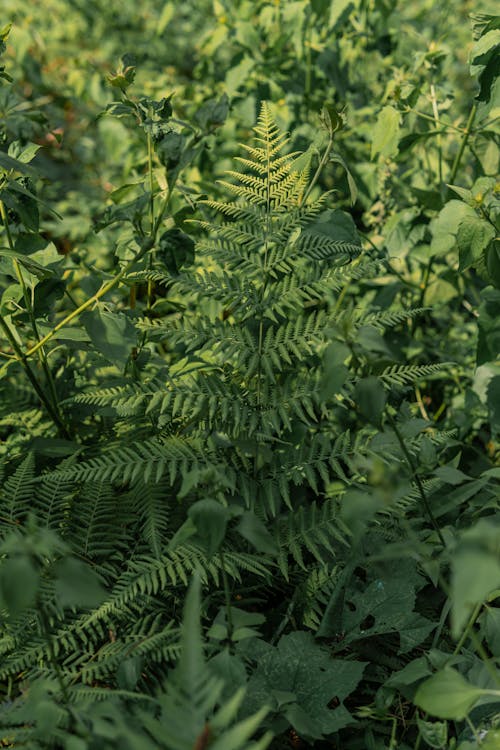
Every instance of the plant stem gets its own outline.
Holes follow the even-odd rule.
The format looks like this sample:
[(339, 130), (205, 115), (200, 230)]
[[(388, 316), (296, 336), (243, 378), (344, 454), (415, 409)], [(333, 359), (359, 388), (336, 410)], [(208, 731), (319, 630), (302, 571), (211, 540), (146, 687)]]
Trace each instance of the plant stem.
[[(153, 187), (154, 189), (153, 171), (152, 142), (151, 135), (148, 131), (147, 138), (148, 166), (150, 193), (149, 207), (150, 215), (150, 236), (153, 237), (155, 231), (154, 208), (154, 194)], [(152, 280), (148, 280), (147, 291), (147, 306), (149, 310), (152, 305), (153, 294), (154, 288), (154, 284)], [(150, 253), (149, 262), (149, 268), (152, 269), (152, 259), (153, 261), (152, 253)]]
[(123, 278), (137, 260), (146, 252), (143, 249), (135, 258), (125, 265), (117, 275), (107, 283), (96, 293), (68, 315), (61, 321), (35, 345), (26, 351), (24, 356), (28, 357), (37, 351), (59, 331), (77, 317), (85, 310), (96, 302), (117, 285)]
[(452, 168), (450, 176), (450, 184), (454, 184), (465, 148), (469, 139), (477, 110), (477, 106), (475, 103), (471, 109), (462, 140), (459, 150), (456, 155)]
[[(441, 134), (439, 131), (436, 136), (436, 140), (438, 152), (438, 164), (439, 186), (440, 193), (443, 193), (443, 169), (442, 146)], [(439, 126), (439, 115), (436, 92), (433, 82), (430, 86), (431, 99), (434, 119), (437, 129)]]
[(443, 547), (446, 548), (446, 543), (439, 527), (435, 519), (422, 483), (414, 465), (412, 458), (407, 448), (403, 438), (394, 418), (388, 413), (388, 419), (400, 445), (401, 449), (411, 471), (419, 492), (422, 502), (425, 511), (431, 524), (436, 532)]
[(231, 643), (234, 630), (233, 619), (232, 621), (231, 597), (228, 579), (225, 566), (225, 560), (223, 551), (219, 548), (219, 556), (221, 564), (221, 570), (224, 590), (226, 607), (227, 629), (228, 639)]
[[(13, 262), (15, 272), (22, 290), (25, 306), (28, 313), (33, 334), (36, 340), (40, 340), (39, 332), (32, 301), (28, 292), (21, 266), (15, 256)], [(54, 410), (58, 414), (60, 423), (63, 424), (63, 419), (58, 401), (56, 389), (52, 373), (48, 364), (45, 352), (42, 346), (39, 351), (39, 357), (51, 394)], [(8, 218), (3, 201), (0, 200), (0, 213), (6, 233), (9, 247), (12, 252), (16, 252), (9, 226)]]
[(445, 132), (446, 129), (450, 129), (456, 131), (460, 133), (465, 133), (466, 129), (456, 126), (455, 126), (450, 123), (446, 123), (435, 117), (421, 112), (410, 107), (404, 111), (407, 112), (411, 112), (419, 117), (440, 125), (444, 130), (440, 132)]
[(315, 173), (305, 193), (299, 201), (299, 206), (303, 205), (307, 200), (318, 180), (324, 167), (328, 160), (331, 150), (333, 146), (334, 138), (334, 132), (330, 130), (329, 135), (329, 139), (326, 147), (322, 157)]
[(59, 415), (55, 410), (51, 402), (47, 397), (31, 368), (31, 366), (27, 359), (27, 355), (23, 353), (15, 338), (15, 337), (8, 324), (0, 314), (0, 326), (4, 331), (11, 345), (17, 356), (16, 358), (21, 364), (25, 370), (26, 374), (39, 398), (45, 407), (52, 420), (59, 430), (66, 438), (70, 438), (66, 428), (62, 422)]

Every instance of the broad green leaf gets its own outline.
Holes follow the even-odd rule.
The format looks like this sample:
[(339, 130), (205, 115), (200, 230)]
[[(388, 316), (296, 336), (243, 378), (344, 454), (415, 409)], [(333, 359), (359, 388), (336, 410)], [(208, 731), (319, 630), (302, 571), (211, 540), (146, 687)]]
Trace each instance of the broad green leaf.
[(436, 218), (431, 221), (430, 228), (432, 234), (431, 251), (431, 256), (440, 256), (444, 255), (454, 248), (456, 243), (456, 237), (460, 225), (463, 220), (467, 218), (474, 219), (476, 216), (474, 210), (462, 201), (458, 200), (450, 200), (444, 207)]
[(330, 13), (328, 25), (333, 31), (338, 33), (338, 28), (336, 28), (345, 15), (353, 10), (358, 5), (358, 0), (333, 0), (330, 4)]
[[(354, 720), (342, 703), (353, 691), (359, 683), (366, 664), (361, 662), (331, 659), (326, 651), (316, 644), (309, 633), (298, 631), (281, 638), (277, 647), (270, 647), (258, 660), (258, 666), (248, 684), (246, 707), (249, 712), (266, 703), (277, 711), (282, 704), (285, 715), (298, 733), (309, 739), (318, 739), (340, 729)], [(333, 709), (327, 707), (334, 697), (341, 704)], [(288, 697), (285, 705), (280, 697), (286, 693)]]
[(25, 556), (14, 556), (1, 562), (0, 567), (0, 603), (14, 618), (26, 609), (34, 605), (39, 586), (39, 574), (31, 561)]
[(457, 243), (459, 250), (459, 270), (463, 271), (479, 261), (492, 240), (495, 236), (495, 229), (490, 223), (476, 215), (473, 216), (467, 215), (460, 223), (457, 234)]
[(468, 683), (462, 675), (453, 668), (449, 667), (439, 672), (423, 683), (418, 689), (414, 699), (415, 705), (433, 716), (443, 719), (460, 720), (465, 719), (480, 697), (487, 692)]
[(371, 423), (377, 426), (381, 426), (382, 422), (382, 415), (387, 399), (387, 394), (384, 387), (378, 378), (374, 376), (369, 376), (358, 381), (356, 384), (353, 398), (361, 414)]
[(166, 231), (159, 239), (158, 257), (164, 264), (169, 273), (173, 275), (178, 275), (183, 268), (193, 263), (195, 255), (195, 244), (193, 239), (188, 235), (176, 227)]
[(490, 57), (500, 45), (500, 29), (494, 28), (490, 30), (479, 39), (473, 47), (471, 53), (471, 63), (473, 66), (478, 65), (484, 65)]
[(486, 605), (483, 611), (482, 618), (484, 625), (484, 633), (489, 648), (494, 657), (497, 658), (500, 654), (500, 608)]
[(378, 115), (377, 121), (373, 130), (371, 152), (371, 159), (378, 155), (385, 157), (390, 157), (395, 155), (398, 150), (398, 146), (401, 116), (397, 110), (390, 106), (385, 106)]
[(338, 342), (331, 342), (327, 347), (323, 355), (323, 370), (319, 387), (319, 391), (322, 401), (329, 401), (334, 395), (338, 393), (346, 381), (349, 374), (349, 370), (344, 363), (350, 355), (350, 351), (346, 345)]
[(500, 435), (500, 375), (495, 375), (489, 382), (487, 389), (487, 403), (491, 428), (494, 436), (499, 437)]
[(129, 318), (121, 313), (107, 311), (100, 308), (83, 314), (81, 320), (94, 347), (102, 354), (105, 359), (123, 369), (127, 362), (132, 350), (137, 344), (137, 335), (135, 327)]
[(239, 522), (236, 528), (239, 534), (249, 541), (258, 552), (274, 555), (278, 553), (277, 545), (273, 536), (271, 535), (263, 521), (251, 511), (248, 511), (243, 513)]
[(204, 103), (195, 114), (194, 117), (195, 122), (203, 129), (210, 129), (221, 126), (225, 121), (229, 112), (229, 100), (227, 95), (223, 94), (219, 99), (211, 99)]
[(4, 152), (0, 151), (0, 167), (8, 172), (13, 171), (37, 178), (37, 171), (32, 167), (20, 160), (10, 156)]
[(463, 472), (451, 466), (441, 466), (434, 471), (434, 475), (440, 479), (448, 484), (457, 485), (461, 484), (470, 480), (471, 478)]
[(25, 164), (31, 162), (41, 147), (40, 145), (33, 143), (29, 143), (23, 146), (20, 142), (14, 142), (9, 146), (8, 155), (16, 159)]
[(225, 537), (227, 525), (231, 515), (230, 510), (215, 500), (208, 498), (196, 502), (189, 509), (188, 513), (189, 517), (194, 523), (197, 531), (197, 535), (205, 546), (208, 557), (212, 557), (215, 552), (217, 552)]
[(69, 557), (60, 561), (55, 568), (56, 580), (55, 589), (58, 602), (61, 607), (66, 608), (90, 609), (99, 606), (106, 597), (106, 592), (99, 577), (89, 565), (75, 558)]
[(386, 686), (396, 688), (400, 690), (408, 686), (412, 686), (416, 683), (431, 675), (431, 671), (426, 657), (420, 657), (410, 662), (400, 670), (394, 672), (385, 683)]
[(482, 302), (479, 308), (478, 326), (479, 332), (477, 348), (477, 366), (487, 363), (495, 361), (500, 354), (500, 291), (492, 287), (488, 287), (481, 292)]
[(452, 557), (452, 576), (450, 597), (452, 604), (451, 618), (452, 626), (452, 633), (455, 638), (459, 638), (475, 606), (484, 602), (489, 594), (500, 586), (500, 563), (495, 555), (481, 549), (461, 549)]

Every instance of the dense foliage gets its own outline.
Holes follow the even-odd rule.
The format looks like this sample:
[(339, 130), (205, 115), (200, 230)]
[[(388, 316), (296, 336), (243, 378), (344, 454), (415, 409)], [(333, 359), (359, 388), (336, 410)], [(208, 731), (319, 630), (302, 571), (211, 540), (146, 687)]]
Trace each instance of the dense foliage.
[(251, 750), (307, 747), (352, 750), (494, 749), (500, 747), (500, 221), (500, 17), (469, 2), (374, 0), (234, 0), (194, 1), (50, 0), (25, 4), (4, 0), (0, 49), (0, 745), (73, 750)]

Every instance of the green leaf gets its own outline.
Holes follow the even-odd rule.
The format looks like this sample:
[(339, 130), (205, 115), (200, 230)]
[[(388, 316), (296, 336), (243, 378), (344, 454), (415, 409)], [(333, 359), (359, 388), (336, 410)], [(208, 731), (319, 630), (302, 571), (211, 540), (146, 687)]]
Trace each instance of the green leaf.
[(354, 205), (357, 199), (358, 191), (356, 183), (348, 167), (346, 162), (342, 156), (337, 153), (333, 153), (330, 157), (330, 161), (339, 163), (345, 170), (349, 188), (351, 201), (351, 205)]
[(39, 575), (36, 569), (30, 560), (24, 556), (15, 556), (3, 561), (0, 567), (0, 601), (2, 606), (14, 617), (35, 604), (36, 597), (39, 585)]
[(500, 586), (500, 563), (495, 555), (480, 549), (461, 549), (452, 557), (452, 576), (450, 597), (452, 606), (451, 614), (452, 634), (454, 638), (459, 638), (475, 606), (484, 602), (490, 593)]
[(492, 287), (488, 287), (481, 292), (482, 302), (479, 308), (478, 328), (479, 332), (477, 350), (477, 358), (476, 362), (478, 366), (486, 363), (495, 361), (500, 354), (500, 291)]
[(395, 155), (398, 150), (398, 146), (400, 126), (400, 114), (397, 110), (390, 106), (385, 106), (379, 114), (374, 128), (372, 137), (371, 156), (372, 160), (378, 154), (384, 157), (390, 157)]
[(456, 237), (460, 224), (465, 218), (469, 218), (473, 219), (476, 215), (473, 209), (462, 201), (458, 200), (450, 200), (444, 207), (436, 218), (431, 221), (430, 228), (432, 236), (431, 245), (431, 256), (440, 256), (444, 255), (454, 248), (456, 243)]
[(123, 314), (106, 311), (100, 307), (93, 311), (84, 313), (80, 318), (93, 345), (103, 356), (107, 360), (121, 369), (124, 369), (132, 350), (137, 344), (137, 333), (135, 327), (128, 317)]
[(231, 511), (215, 500), (208, 498), (194, 503), (189, 509), (188, 516), (194, 523), (197, 531), (197, 535), (203, 543), (207, 552), (209, 559), (218, 550), (225, 537), (227, 525), (231, 515)]
[(421, 718), (417, 716), (417, 726), (422, 737), (429, 747), (439, 750), (446, 747), (448, 739), (448, 726), (446, 722), (431, 722), (422, 720)]
[(219, 99), (210, 99), (202, 105), (194, 115), (194, 120), (203, 130), (212, 129), (221, 126), (225, 121), (229, 112), (229, 100), (227, 94), (223, 94)]
[(106, 592), (98, 575), (91, 569), (89, 565), (75, 558), (70, 557), (62, 559), (55, 567), (56, 580), (55, 589), (59, 605), (64, 608), (92, 609), (100, 605), (106, 597)]
[(13, 171), (37, 178), (37, 170), (20, 160), (12, 157), (0, 150), (0, 167), (9, 172)]
[(491, 428), (492, 430), (493, 436), (498, 438), (500, 435), (500, 375), (495, 375), (489, 382), (487, 389), (487, 403)]
[(261, 519), (256, 516), (254, 512), (248, 511), (243, 513), (236, 529), (242, 536), (254, 546), (257, 551), (268, 554), (275, 556), (279, 552), (274, 538), (270, 533)]
[(415, 705), (433, 716), (443, 719), (464, 720), (478, 700), (486, 691), (471, 685), (455, 669), (448, 667), (439, 672), (423, 683), (418, 689), (414, 699)]
[(355, 387), (354, 394), (354, 400), (362, 415), (371, 423), (380, 427), (382, 423), (382, 415), (387, 399), (387, 394), (383, 385), (376, 376), (369, 376), (358, 381)]
[(349, 374), (349, 369), (343, 364), (350, 355), (350, 351), (346, 345), (338, 342), (331, 342), (327, 347), (323, 355), (323, 370), (319, 386), (320, 397), (322, 401), (329, 401), (332, 397), (338, 393), (346, 381)]
[[(248, 683), (246, 711), (253, 711), (260, 705), (274, 701), (274, 710), (284, 714), (297, 732), (307, 739), (318, 739), (340, 729), (354, 720), (342, 703), (353, 691), (359, 683), (365, 667), (364, 662), (338, 660), (329, 658), (328, 652), (317, 645), (309, 633), (299, 631), (281, 637), (277, 647), (271, 647), (258, 659), (258, 667)], [(327, 707), (334, 697), (340, 705), (333, 709)], [(285, 693), (288, 697), (284, 704), (281, 698)]]
[[(329, 28), (337, 27), (344, 19), (354, 8), (357, 4), (357, 0), (333, 0), (330, 4), (330, 14), (328, 24)], [(338, 29), (333, 28), (336, 33)]]
[(238, 64), (230, 68), (226, 75), (225, 84), (225, 88), (228, 96), (233, 97), (236, 93), (245, 83), (255, 67), (255, 62), (250, 56), (244, 56)]
[(170, 274), (177, 276), (184, 267), (193, 263), (195, 255), (195, 244), (193, 239), (176, 227), (167, 231), (160, 237), (159, 244), (158, 257), (162, 260)]
[(18, 142), (14, 142), (9, 147), (9, 156), (16, 159), (25, 164), (31, 162), (41, 147), (40, 145), (33, 143), (29, 143), (23, 146)]
[(443, 466), (438, 468), (434, 471), (434, 475), (440, 479), (448, 484), (457, 485), (470, 480), (472, 478), (467, 475), (461, 471), (451, 466)]
[(459, 271), (465, 270), (479, 261), (492, 240), (495, 236), (495, 229), (490, 223), (474, 214), (473, 216), (469, 215), (463, 218), (459, 225), (457, 235), (457, 243), (459, 250)]

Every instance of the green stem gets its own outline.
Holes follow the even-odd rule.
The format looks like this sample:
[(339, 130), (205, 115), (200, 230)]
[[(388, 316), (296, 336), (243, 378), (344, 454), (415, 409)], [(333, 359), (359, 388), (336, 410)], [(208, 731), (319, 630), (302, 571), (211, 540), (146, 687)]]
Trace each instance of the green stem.
[(17, 342), (8, 324), (0, 314), (0, 326), (4, 331), (13, 349), (17, 356), (16, 358), (21, 364), (25, 371), (27, 376), (39, 398), (45, 407), (52, 420), (59, 430), (66, 438), (70, 437), (65, 426), (61, 421), (51, 402), (47, 397), (30, 366), (26, 356), (22, 351)]
[(227, 627), (228, 639), (231, 643), (234, 630), (233, 620), (232, 620), (231, 597), (228, 579), (225, 566), (225, 560), (223, 551), (219, 548), (219, 556), (221, 564), (221, 569), (224, 591), (226, 607)]
[(125, 265), (117, 275), (107, 283), (97, 292), (69, 314), (41, 339), (40, 341), (25, 352), (24, 356), (28, 357), (37, 351), (59, 331), (73, 320), (78, 317), (81, 313), (94, 304), (102, 297), (117, 286), (136, 261), (144, 254), (145, 250), (141, 250), (135, 258)]
[[(443, 166), (442, 145), (441, 134), (439, 131), (436, 138), (438, 153), (438, 164), (439, 186), (440, 193), (443, 193)], [(430, 85), (431, 99), (434, 119), (437, 129), (439, 126), (439, 115), (436, 92), (433, 84)]]
[(469, 139), (477, 110), (477, 106), (475, 103), (471, 109), (462, 140), (459, 150), (456, 155), (452, 168), (450, 176), (450, 184), (454, 184), (465, 148)]
[[(153, 154), (151, 134), (148, 131), (147, 138), (148, 168), (150, 191), (149, 205), (150, 219), (150, 235), (152, 238), (155, 230), (154, 209), (154, 190), (153, 167)], [(148, 280), (147, 289), (147, 308), (151, 310), (153, 299), (154, 284), (152, 280)], [(149, 268), (152, 269), (153, 265), (153, 256), (150, 252), (149, 263)]]
[(334, 132), (330, 131), (329, 135), (329, 139), (326, 148), (315, 173), (305, 193), (302, 198), (299, 202), (299, 206), (306, 204), (307, 199), (311, 193), (319, 178), (323, 169), (327, 162), (333, 145), (334, 139)]
[(437, 120), (435, 116), (431, 116), (414, 109), (410, 107), (404, 111), (407, 112), (411, 112), (419, 117), (440, 125), (444, 130), (440, 132), (445, 132), (447, 128), (456, 131), (460, 133), (465, 133), (466, 129), (455, 126), (450, 123), (446, 123), (438, 119)]
[(421, 498), (423, 506), (430, 522), (436, 532), (443, 547), (446, 548), (446, 543), (439, 527), (435, 519), (422, 483), (403, 438), (394, 418), (388, 413), (388, 419), (400, 445), (401, 449), (411, 471), (417, 486), (419, 494)]

